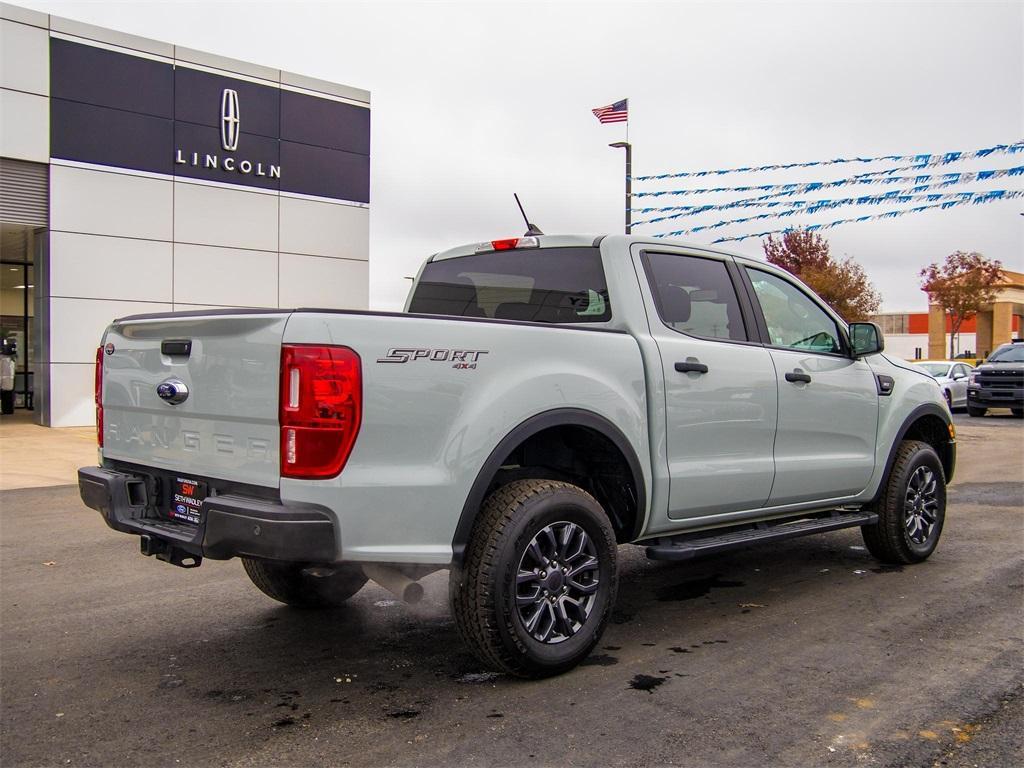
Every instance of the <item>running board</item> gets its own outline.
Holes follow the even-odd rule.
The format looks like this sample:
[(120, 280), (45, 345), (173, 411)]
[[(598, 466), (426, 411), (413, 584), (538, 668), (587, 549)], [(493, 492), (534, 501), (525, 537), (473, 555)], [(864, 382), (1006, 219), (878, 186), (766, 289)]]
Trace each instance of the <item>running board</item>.
[(646, 547), (647, 557), (654, 560), (678, 561), (767, 542), (776, 541), (802, 536), (877, 523), (878, 514), (867, 512), (836, 512), (825, 516), (788, 522), (762, 523), (740, 529), (719, 529), (691, 535), (687, 538), (661, 538), (658, 543)]

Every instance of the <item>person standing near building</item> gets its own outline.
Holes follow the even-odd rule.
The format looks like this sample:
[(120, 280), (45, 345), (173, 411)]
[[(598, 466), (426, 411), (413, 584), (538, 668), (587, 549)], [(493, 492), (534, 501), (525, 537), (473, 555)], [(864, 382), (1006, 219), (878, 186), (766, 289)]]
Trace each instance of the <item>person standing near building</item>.
[(9, 415), (14, 413), (15, 394), (16, 344), (13, 339), (4, 339), (0, 348), (0, 414)]

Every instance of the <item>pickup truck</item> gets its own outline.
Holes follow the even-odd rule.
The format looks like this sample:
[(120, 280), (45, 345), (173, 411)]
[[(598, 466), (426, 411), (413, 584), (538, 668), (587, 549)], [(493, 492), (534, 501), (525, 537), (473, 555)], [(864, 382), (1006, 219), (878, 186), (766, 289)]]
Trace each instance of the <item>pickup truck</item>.
[(411, 602), (422, 596), (421, 577), (448, 568), (450, 605), (461, 637), (484, 664), (518, 676), (541, 677), (566, 671), (586, 657), (599, 640), (615, 601), (617, 545), (641, 544), (649, 558), (680, 561), (736, 547), (859, 526), (868, 551), (885, 562), (912, 563), (928, 558), (938, 543), (955, 462), (955, 434), (948, 408), (933, 378), (884, 353), (881, 330), (870, 322), (848, 325), (800, 281), (774, 266), (703, 246), (631, 236), (542, 236), (489, 241), (440, 252), (424, 262), (402, 313), (316, 309), (229, 310), (140, 315), (115, 320), (106, 331), (96, 357), (96, 402), (100, 465), (79, 470), (80, 497), (117, 531), (140, 536), (142, 553), (184, 567), (238, 556), (254, 584), (273, 599), (299, 607), (337, 607), (371, 579)]
[(1016, 418), (1024, 418), (1024, 339), (1015, 339), (1008, 343), (1001, 345), (982, 363), (971, 372), (967, 388), (967, 408), (969, 416), (976, 417), (984, 416), (990, 408), (1008, 407)]

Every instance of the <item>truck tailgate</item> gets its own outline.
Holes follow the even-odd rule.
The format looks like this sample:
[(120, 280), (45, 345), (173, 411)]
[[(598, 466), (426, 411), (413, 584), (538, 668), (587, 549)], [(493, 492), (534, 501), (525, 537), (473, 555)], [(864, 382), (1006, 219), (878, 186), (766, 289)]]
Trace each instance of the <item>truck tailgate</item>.
[[(279, 478), (278, 398), (281, 344), (289, 312), (189, 315), (128, 318), (114, 323), (104, 336), (103, 375), (104, 457), (196, 475), (276, 488)], [(187, 399), (173, 406), (157, 395), (159, 384), (176, 379), (188, 389)]]

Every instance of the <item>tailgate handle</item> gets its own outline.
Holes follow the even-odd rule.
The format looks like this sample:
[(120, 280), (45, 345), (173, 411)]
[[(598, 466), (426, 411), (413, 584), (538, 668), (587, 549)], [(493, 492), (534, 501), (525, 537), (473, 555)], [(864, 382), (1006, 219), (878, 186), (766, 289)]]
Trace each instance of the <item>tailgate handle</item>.
[(163, 340), (161, 343), (161, 354), (171, 356), (180, 356), (189, 357), (191, 350), (192, 340)]

